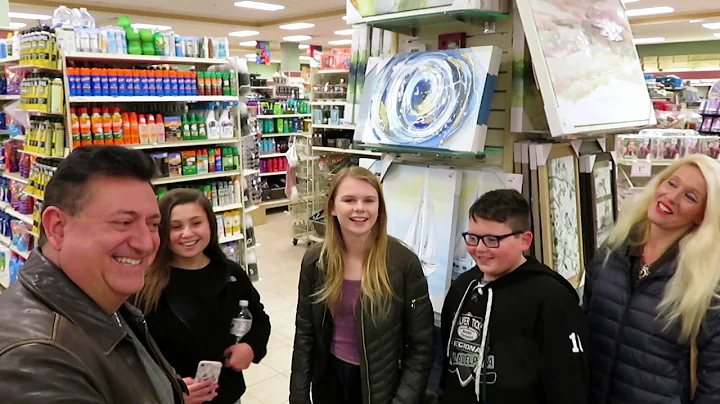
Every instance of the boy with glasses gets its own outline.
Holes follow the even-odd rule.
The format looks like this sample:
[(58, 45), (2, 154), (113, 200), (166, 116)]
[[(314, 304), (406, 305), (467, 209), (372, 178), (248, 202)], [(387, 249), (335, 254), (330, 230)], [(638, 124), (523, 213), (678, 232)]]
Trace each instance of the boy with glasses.
[(586, 360), (582, 343), (586, 334), (586, 326), (577, 293), (565, 279), (534, 258), (524, 256), (532, 244), (533, 235), (530, 229), (530, 208), (523, 196), (514, 190), (497, 190), (485, 194), (471, 206), (469, 213), (469, 231), (462, 235), (476, 266), (463, 274), (453, 283), (446, 297), (442, 311), (441, 325), (443, 348), (446, 354), (441, 384), (443, 391), (442, 404), (482, 403), (487, 404), (586, 404)]

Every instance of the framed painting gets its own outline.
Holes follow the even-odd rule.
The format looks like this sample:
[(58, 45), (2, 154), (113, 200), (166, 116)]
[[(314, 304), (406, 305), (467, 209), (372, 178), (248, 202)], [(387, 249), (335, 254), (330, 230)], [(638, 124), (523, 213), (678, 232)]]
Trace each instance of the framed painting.
[(585, 266), (589, 264), (597, 250), (603, 243), (609, 235), (615, 222), (617, 215), (617, 174), (614, 162), (610, 153), (599, 153), (591, 155), (581, 156), (580, 191), (581, 199), (582, 225), (584, 230), (583, 239)]
[(456, 218), (455, 247), (453, 259), (452, 278), (454, 280), (461, 274), (475, 266), (475, 262), (468, 252), (464, 241), (462, 237), (462, 233), (468, 231), (469, 225), (469, 212), (472, 205), (482, 196), (491, 191), (501, 189), (514, 189), (521, 193), (522, 189), (522, 175), (506, 173), (499, 171), (486, 171), (464, 170), (462, 173), (462, 184), (460, 192), (458, 213)]
[(579, 187), (579, 164), (575, 152), (570, 144), (547, 144), (536, 146), (538, 162), (538, 174), (541, 215), (544, 225), (542, 229), (542, 238), (543, 262), (569, 281), (574, 287), (578, 288), (584, 275), (584, 262), (582, 232), (582, 224)]
[(540, 262), (544, 262), (543, 257), (543, 228), (542, 224), (544, 220), (541, 215), (540, 190), (537, 155), (537, 149), (539, 145), (531, 143), (527, 145), (528, 159), (529, 164), (525, 164), (529, 173), (529, 182), (530, 188), (529, 199), (531, 210), (531, 217), (533, 233), (533, 242), (531, 248), (532, 255)]
[(516, 5), (521, 19), (543, 101), (550, 131), (553, 137), (604, 132), (656, 124), (655, 114), (648, 93), (639, 59), (623, 4), (620, 0), (517, 0)]
[(501, 49), (493, 46), (487, 46), (389, 55), (370, 59), (368, 66), (355, 139), (367, 144), (380, 144), (416, 148), (439, 149), (448, 151), (477, 153), (484, 151), (485, 141), (492, 100), (502, 55)]
[(428, 283), (430, 300), (436, 313), (441, 311), (445, 296), (451, 282), (453, 257), (455, 249), (455, 230), (459, 195), (463, 172), (450, 169), (434, 167), (392, 164), (383, 178), (383, 187), (387, 209), (389, 235), (401, 241), (419, 257)]
[(508, 0), (346, 0), (347, 23), (352, 24), (363, 22), (370, 22), (385, 19), (394, 19), (421, 16), (428, 14), (453, 14), (463, 12), (485, 12), (506, 13), (508, 8)]

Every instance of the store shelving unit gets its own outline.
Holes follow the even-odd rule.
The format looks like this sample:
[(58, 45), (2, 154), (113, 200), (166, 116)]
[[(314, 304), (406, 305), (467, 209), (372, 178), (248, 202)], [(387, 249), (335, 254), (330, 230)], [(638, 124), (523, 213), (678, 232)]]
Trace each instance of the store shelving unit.
[[(15, 70), (49, 71), (62, 73), (66, 95), (70, 95), (67, 68), (76, 63), (96, 63), (111, 67), (129, 67), (141, 65), (193, 65), (199, 71), (220, 69), (230, 61), (226, 59), (218, 59), (101, 54), (85, 53), (73, 53), (61, 56), (60, 65), (62, 69), (52, 69), (36, 66), (16, 66)], [(205, 102), (223, 102), (236, 104), (243, 101), (240, 96), (183, 96), (161, 97), (155, 96), (133, 97), (96, 97), (65, 96), (65, 114), (61, 115), (27, 111), (29, 115), (35, 115), (64, 118), (67, 130), (65, 135), (66, 155), (72, 152), (73, 144), (70, 136), (71, 120), (70, 108), (80, 107), (84, 104), (91, 104), (96, 107), (112, 106), (118, 104), (145, 103), (172, 103), (185, 104)], [(240, 149), (241, 120), (239, 110), (236, 105), (230, 108), (236, 130), (234, 138), (170, 141), (162, 143), (122, 145), (129, 148), (151, 152), (162, 151), (180, 151), (199, 146), (232, 146)], [(239, 155), (239, 169), (216, 172), (210, 172), (202, 174), (155, 178), (151, 181), (154, 186), (175, 185), (215, 179), (232, 178), (254, 173), (242, 171), (242, 155)], [(236, 243), (241, 247), (243, 266), (247, 263), (246, 230), (243, 224), (242, 234), (219, 237), (220, 243)], [(244, 189), (241, 181), (239, 200), (233, 204), (213, 207), (213, 211), (219, 214), (233, 210), (243, 211), (243, 215), (253, 209), (245, 209), (243, 202)], [(4, 210), (10, 215), (26, 223), (33, 224), (33, 215), (23, 215), (13, 209), (6, 203)], [(18, 173), (3, 172), (2, 176), (26, 185), (30, 183), (30, 179), (21, 177)], [(23, 150), (22, 153), (36, 157), (48, 157), (41, 153)], [(0, 100), (15, 100), (18, 96), (6, 96)], [(17, 251), (20, 256), (27, 257), (29, 252)], [(38, 200), (40, 196), (25, 192)], [(0, 64), (11, 63), (7, 60), (0, 60)], [(7, 245), (16, 250), (7, 238)]]

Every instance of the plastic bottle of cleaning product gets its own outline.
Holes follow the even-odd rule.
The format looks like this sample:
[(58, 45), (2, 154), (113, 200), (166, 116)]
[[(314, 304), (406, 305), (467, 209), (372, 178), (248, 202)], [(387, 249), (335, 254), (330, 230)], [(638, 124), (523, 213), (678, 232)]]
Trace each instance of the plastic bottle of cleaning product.
[(131, 127), (130, 121), (128, 113), (123, 113), (121, 114), (122, 122), (122, 128), (123, 144), (132, 144)]
[(215, 117), (215, 112), (214, 108), (207, 110), (207, 113), (205, 123), (207, 135), (207, 139), (221, 139), (221, 130), (218, 122)]
[(207, 129), (205, 121), (204, 121), (202, 116), (199, 112), (195, 117), (198, 127), (198, 139), (203, 140), (208, 139)]
[(91, 121), (87, 108), (78, 109), (80, 113), (79, 120), (79, 124), (81, 140), (81, 145), (84, 146), (93, 144), (92, 139), (92, 126)]
[(196, 117), (194, 113), (190, 113), (189, 115), (190, 135), (190, 139), (193, 140), (199, 140), (198, 123), (196, 120)]
[(112, 119), (113, 142), (115, 145), (119, 145), (123, 144), (123, 118), (120, 112), (120, 108), (116, 108), (113, 110)]
[(187, 114), (183, 114), (181, 122), (182, 126), (182, 127), (181, 131), (183, 140), (191, 140), (190, 123)]
[(112, 116), (110, 114), (110, 113), (108, 108), (102, 108), (102, 120), (104, 139), (104, 144), (108, 145), (112, 145), (113, 143)]
[(215, 162), (216, 158), (215, 153), (215, 149), (209, 149), (208, 152), (208, 166), (209, 172), (215, 172), (216, 170)]
[(234, 125), (232, 121), (229, 116), (229, 108), (223, 108), (219, 121), (221, 129), (221, 138), (225, 139), (229, 139), (234, 137)]
[(131, 144), (140, 144), (139, 127), (138, 118), (136, 113), (131, 111), (130, 116), (130, 122)]
[(165, 132), (165, 127), (163, 118), (161, 114), (156, 114), (155, 121), (155, 134), (158, 143), (163, 143), (166, 141)]
[(72, 147), (74, 148), (81, 147), (82, 145), (80, 132), (80, 128), (79, 119), (74, 108), (71, 108), (71, 129)]
[(81, 22), (83, 27), (88, 28), (94, 28), (96, 27), (95, 20), (91, 15), (85, 7), (79, 9), (79, 14), (81, 18)]
[(148, 127), (146, 118), (144, 114), (140, 114), (138, 118), (138, 127), (140, 142), (142, 144), (149, 144), (150, 142)]
[(67, 7), (62, 5), (54, 10), (52, 22), (53, 28), (62, 27), (68, 28), (72, 28), (72, 11)]
[(92, 125), (93, 140), (93, 144), (97, 145), (101, 145), (105, 144), (104, 139), (103, 125), (101, 113), (101, 108), (94, 108), (92, 111), (91, 121)]
[(157, 142), (157, 136), (155, 124), (155, 119), (153, 115), (152, 114), (148, 114), (146, 119), (147, 121), (147, 127), (149, 142), (151, 144), (156, 144)]

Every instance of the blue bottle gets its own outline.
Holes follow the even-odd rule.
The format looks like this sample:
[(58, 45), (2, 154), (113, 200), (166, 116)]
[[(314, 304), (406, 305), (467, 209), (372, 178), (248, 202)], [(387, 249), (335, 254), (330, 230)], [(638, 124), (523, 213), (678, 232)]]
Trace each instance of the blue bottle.
[(128, 96), (126, 77), (125, 76), (124, 71), (120, 71), (117, 73), (120, 73), (116, 76), (117, 82), (117, 91), (119, 96)]

